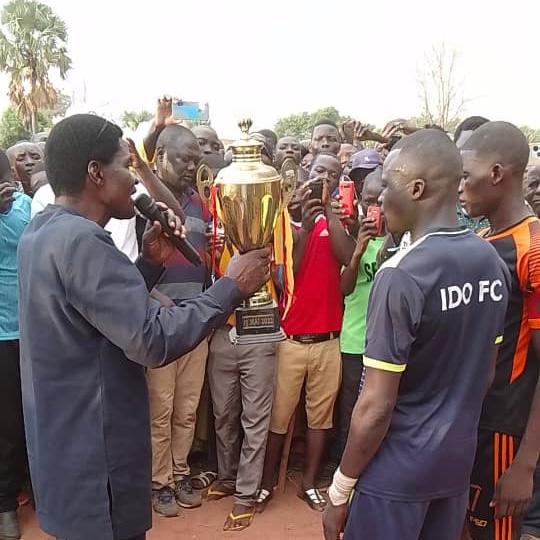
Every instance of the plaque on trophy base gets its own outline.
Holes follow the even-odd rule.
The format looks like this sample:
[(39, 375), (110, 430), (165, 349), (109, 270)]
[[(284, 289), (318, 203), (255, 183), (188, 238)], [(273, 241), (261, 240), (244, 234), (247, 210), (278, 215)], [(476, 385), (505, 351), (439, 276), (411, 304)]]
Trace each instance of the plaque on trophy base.
[(264, 306), (246, 306), (235, 309), (236, 326), (231, 330), (230, 335), (231, 341), (235, 344), (252, 344), (266, 342), (273, 342), (282, 341), (287, 338), (280, 326), (280, 318), (278, 308), (274, 301), (272, 304)]

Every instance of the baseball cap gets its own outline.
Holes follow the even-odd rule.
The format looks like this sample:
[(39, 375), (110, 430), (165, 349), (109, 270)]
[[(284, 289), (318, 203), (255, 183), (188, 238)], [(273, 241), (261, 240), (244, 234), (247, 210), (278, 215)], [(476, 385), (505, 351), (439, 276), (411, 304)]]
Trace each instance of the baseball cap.
[(372, 149), (364, 149), (354, 154), (351, 158), (351, 172), (355, 169), (374, 169), (381, 165), (382, 165), (382, 157), (376, 150)]

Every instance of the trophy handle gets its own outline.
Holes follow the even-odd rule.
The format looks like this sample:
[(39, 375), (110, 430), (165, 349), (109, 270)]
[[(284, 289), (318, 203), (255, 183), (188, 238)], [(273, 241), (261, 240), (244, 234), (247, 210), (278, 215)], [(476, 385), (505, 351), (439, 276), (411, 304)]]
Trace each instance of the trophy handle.
[(196, 178), (197, 189), (202, 199), (206, 204), (208, 208), (212, 210), (213, 203), (212, 202), (211, 190), (213, 186), (214, 182), (214, 175), (212, 170), (207, 164), (201, 164), (197, 171)]
[(293, 196), (298, 180), (298, 166), (294, 160), (290, 157), (285, 159), (282, 165), (280, 173), (282, 178), (282, 201), (283, 209), (287, 207)]

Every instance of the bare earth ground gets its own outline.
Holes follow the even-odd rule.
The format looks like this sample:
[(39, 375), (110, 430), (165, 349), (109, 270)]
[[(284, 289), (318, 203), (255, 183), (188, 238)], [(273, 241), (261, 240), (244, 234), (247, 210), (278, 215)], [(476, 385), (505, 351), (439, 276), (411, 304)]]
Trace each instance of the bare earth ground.
[[(315, 540), (322, 539), (321, 514), (313, 511), (297, 497), (295, 485), (289, 480), (285, 494), (276, 493), (263, 514), (257, 514), (251, 526), (242, 532), (222, 532), (222, 526), (232, 506), (232, 498), (214, 502), (204, 502), (202, 508), (191, 510), (182, 510), (178, 518), (165, 518), (154, 515), (153, 529), (147, 536), (148, 540), (177, 540), (181, 539), (206, 540), (222, 539), (291, 540)], [(47, 540), (51, 538), (39, 529), (36, 518), (30, 505), (20, 510), (21, 526), (24, 540)]]

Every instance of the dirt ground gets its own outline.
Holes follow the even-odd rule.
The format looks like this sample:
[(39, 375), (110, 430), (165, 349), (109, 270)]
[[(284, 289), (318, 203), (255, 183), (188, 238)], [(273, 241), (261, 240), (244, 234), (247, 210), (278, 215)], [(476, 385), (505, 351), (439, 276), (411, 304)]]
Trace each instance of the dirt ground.
[[(225, 499), (220, 501), (204, 503), (202, 507), (192, 510), (182, 510), (178, 518), (164, 518), (154, 514), (153, 528), (147, 536), (147, 540), (207, 540), (222, 539), (291, 540), (316, 540), (322, 538), (321, 515), (313, 511), (297, 497), (295, 484), (289, 480), (285, 494), (276, 493), (263, 514), (257, 514), (251, 527), (241, 532), (223, 532), (222, 527), (228, 513), (231, 509), (232, 499)], [(20, 510), (21, 526), (24, 540), (47, 540), (51, 538), (39, 529), (35, 515), (29, 505)]]

